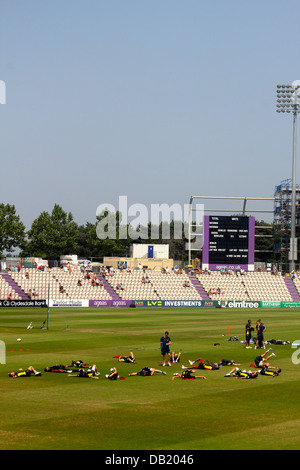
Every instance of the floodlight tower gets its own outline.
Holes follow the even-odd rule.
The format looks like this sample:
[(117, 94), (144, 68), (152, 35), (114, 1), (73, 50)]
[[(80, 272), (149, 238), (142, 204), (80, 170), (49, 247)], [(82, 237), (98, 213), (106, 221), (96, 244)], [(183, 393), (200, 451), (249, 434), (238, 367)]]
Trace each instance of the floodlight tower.
[(277, 85), (277, 112), (281, 113), (293, 113), (293, 147), (292, 170), (292, 196), (291, 219), (290, 248), (289, 256), (290, 264), (290, 271), (295, 271), (295, 261), (297, 258), (297, 240), (295, 235), (296, 221), (296, 142), (297, 120), (297, 115), (300, 110), (300, 80), (296, 80), (290, 85)]

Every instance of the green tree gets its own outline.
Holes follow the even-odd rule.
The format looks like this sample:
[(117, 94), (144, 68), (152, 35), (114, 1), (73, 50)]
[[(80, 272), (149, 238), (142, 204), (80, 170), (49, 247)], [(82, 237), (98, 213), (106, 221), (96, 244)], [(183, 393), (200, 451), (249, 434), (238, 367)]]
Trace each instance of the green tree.
[(25, 247), (26, 241), (25, 227), (21, 221), (19, 215), (16, 214), (16, 210), (14, 205), (0, 203), (0, 255), (3, 256), (5, 252), (12, 252), (15, 248), (19, 248), (23, 249)]
[(74, 221), (71, 213), (67, 213), (57, 204), (55, 204), (51, 214), (47, 212), (43, 211), (38, 218), (33, 221), (31, 228), (28, 232), (28, 245), (27, 250), (30, 255), (46, 258), (51, 257), (55, 257), (66, 254), (73, 254), (77, 252), (78, 232), (78, 226)]

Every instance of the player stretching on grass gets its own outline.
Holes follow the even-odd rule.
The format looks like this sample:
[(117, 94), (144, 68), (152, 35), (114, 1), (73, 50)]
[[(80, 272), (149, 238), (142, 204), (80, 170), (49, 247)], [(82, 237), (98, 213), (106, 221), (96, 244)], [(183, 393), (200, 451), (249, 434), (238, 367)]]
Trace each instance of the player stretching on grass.
[(66, 366), (72, 368), (72, 367), (85, 368), (89, 368), (90, 366), (90, 364), (88, 363), (84, 363), (84, 362), (80, 360), (74, 361), (72, 359), (72, 362), (70, 366)]
[(135, 362), (135, 360), (133, 352), (131, 352), (130, 351), (129, 356), (119, 356), (118, 358), (118, 362), (133, 363)]
[(241, 371), (238, 367), (234, 367), (231, 371), (224, 376), (225, 377), (230, 377), (233, 375), (235, 378), (240, 379), (252, 379), (257, 378), (258, 374), (258, 371), (254, 372), (250, 371), (248, 372), (245, 370)]
[(274, 357), (276, 357), (276, 354), (272, 353), (266, 358), (263, 357), (270, 351), (273, 351), (273, 348), (269, 348), (265, 353), (260, 355), (255, 358), (255, 366), (259, 368), (264, 367), (264, 366), (268, 368), (274, 368), (275, 370), (275, 367), (270, 366), (270, 364), (266, 362), (269, 358)]
[(261, 370), (258, 372), (262, 375), (270, 376), (274, 377), (279, 376), (280, 372), (281, 374), (281, 369), (279, 368), (277, 368), (274, 370), (263, 366)]
[(166, 375), (166, 372), (155, 369), (154, 368), (144, 367), (141, 371), (133, 373), (128, 374), (128, 376), (151, 376), (155, 374), (153, 373), (162, 373), (160, 374)]
[[(189, 360), (190, 365), (193, 365), (194, 369), (210, 370), (214, 370), (219, 369), (219, 364), (217, 363), (209, 363), (208, 360), (205, 364), (202, 358), (199, 358), (193, 361)], [(198, 365), (194, 365), (198, 361)], [(187, 368), (183, 366), (182, 366), (182, 368)]]
[[(68, 367), (69, 366), (61, 365), (55, 364), (57, 365), (49, 366), (45, 367), (44, 371), (46, 372), (57, 373), (67, 373), (76, 372), (76, 370), (70, 370)], [(79, 369), (77, 370), (78, 372), (79, 370)]]
[(20, 372), (11, 372), (7, 375), (13, 378), (28, 377), (29, 377), (32, 375), (37, 376), (41, 376), (41, 372), (37, 372), (34, 368), (33, 366), (29, 366), (27, 370), (23, 371), (23, 370), (18, 371)]
[(100, 374), (97, 370), (97, 366), (93, 364), (92, 368), (85, 370), (84, 369), (80, 369), (78, 374), (68, 374), (69, 377), (81, 377), (88, 378), (99, 379), (98, 375), (100, 375)]
[(106, 373), (105, 378), (112, 380), (117, 380), (119, 376), (116, 368), (114, 367), (110, 369), (110, 374), (107, 374)]
[(195, 370), (189, 369), (187, 370), (186, 370), (180, 374), (179, 373), (175, 373), (172, 378), (172, 380), (177, 379), (175, 378), (188, 379), (207, 379), (207, 377), (203, 376), (192, 376), (191, 374), (196, 372)]
[(171, 363), (179, 363), (180, 361), (181, 356), (181, 352), (177, 353), (173, 352), (170, 355), (170, 359)]

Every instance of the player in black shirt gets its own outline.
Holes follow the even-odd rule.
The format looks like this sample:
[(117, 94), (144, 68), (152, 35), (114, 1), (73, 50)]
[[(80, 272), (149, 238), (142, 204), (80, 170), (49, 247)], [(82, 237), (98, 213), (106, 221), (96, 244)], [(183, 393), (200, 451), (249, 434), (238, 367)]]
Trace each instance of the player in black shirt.
[(105, 378), (112, 380), (117, 380), (119, 376), (118, 373), (117, 369), (114, 367), (110, 369), (110, 374), (105, 375)]
[(173, 375), (172, 380), (177, 379), (175, 378), (188, 379), (207, 379), (207, 377), (203, 376), (192, 376), (191, 374), (196, 372), (197, 371), (190, 369), (188, 369), (186, 370), (180, 374), (177, 373)]
[(170, 361), (173, 363), (179, 363), (180, 361), (181, 356), (181, 352), (178, 353), (172, 352), (170, 356)]
[(275, 368), (276, 367), (270, 366), (270, 364), (266, 362), (268, 359), (272, 357), (276, 357), (277, 356), (273, 353), (271, 353), (265, 360), (265, 356), (269, 351), (273, 351), (273, 348), (269, 348), (265, 353), (260, 355), (255, 358), (255, 366), (260, 368), (264, 366), (270, 368)]
[[(76, 372), (76, 370), (70, 370), (65, 365), (61, 365), (55, 364), (57, 365), (49, 366), (45, 367), (44, 371), (46, 372), (61, 373), (67, 373)], [(77, 370), (78, 372), (79, 370), (79, 369)]]
[(248, 320), (248, 321), (245, 327), (246, 333), (245, 338), (245, 342), (246, 348), (251, 348), (250, 344), (251, 338), (251, 332), (255, 330), (254, 329), (251, 325), (251, 320)]
[(17, 372), (11, 372), (7, 375), (13, 378), (16, 378), (29, 377), (33, 375), (36, 376), (41, 376), (41, 373), (36, 371), (33, 366), (29, 366), (27, 370), (23, 371), (22, 369)]
[(66, 367), (72, 367), (85, 368), (89, 368), (90, 366), (90, 364), (88, 363), (84, 363), (83, 361), (79, 360), (75, 361), (72, 361), (71, 365)]
[(229, 377), (233, 376), (237, 378), (248, 379), (252, 379), (257, 378), (258, 374), (258, 371), (254, 372), (251, 371), (241, 370), (237, 367), (234, 367), (231, 371), (224, 376), (225, 377)]
[(128, 374), (128, 376), (151, 376), (155, 373), (162, 373), (160, 374), (166, 375), (166, 372), (155, 369), (154, 368), (144, 367), (143, 369), (138, 372)]
[(91, 368), (86, 370), (82, 368), (80, 369), (78, 374), (68, 374), (69, 377), (81, 377), (88, 378), (99, 379), (98, 375), (99, 375), (98, 371), (97, 370), (97, 366), (95, 365), (94, 364)]
[(118, 362), (133, 363), (135, 362), (135, 360), (133, 352), (130, 352), (129, 356), (119, 356), (118, 358)]
[(270, 376), (274, 377), (279, 376), (280, 372), (281, 374), (281, 369), (279, 368), (274, 369), (276, 370), (270, 370), (270, 368), (265, 367), (261, 367), (263, 368), (258, 372), (262, 375)]

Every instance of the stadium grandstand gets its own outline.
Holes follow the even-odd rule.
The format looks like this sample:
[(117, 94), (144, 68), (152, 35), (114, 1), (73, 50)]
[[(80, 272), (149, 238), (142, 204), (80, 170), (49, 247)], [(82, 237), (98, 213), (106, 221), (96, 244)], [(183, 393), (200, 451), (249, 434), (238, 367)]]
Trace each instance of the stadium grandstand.
[(107, 269), (103, 267), (98, 274), (77, 268), (67, 271), (60, 268), (56, 268), (41, 270), (34, 268), (21, 268), (19, 272), (13, 270), (0, 274), (0, 300), (25, 300), (70, 299), (109, 300), (113, 299), (140, 300), (209, 300), (289, 301), (300, 301), (300, 276), (297, 272), (293, 279), (271, 271), (239, 272), (225, 272), (196, 269), (189, 272), (173, 269), (171, 271), (165, 270), (138, 269), (134, 270), (126, 269)]
[[(245, 215), (246, 200), (244, 202), (242, 215), (220, 216), (203, 216), (202, 232), (201, 261), (196, 257), (191, 265), (191, 243), (188, 244), (189, 260), (188, 265), (182, 267), (169, 257), (169, 244), (150, 245), (139, 243), (131, 245), (131, 257), (125, 258), (108, 257), (103, 259), (101, 263), (92, 263), (87, 260), (83, 264), (79, 263), (76, 255), (65, 255), (60, 257), (60, 265), (49, 266), (47, 260), (39, 260), (35, 258), (20, 258), (18, 262), (9, 265), (1, 262), (0, 281), (0, 301), (24, 301), (32, 300), (45, 302), (52, 300), (61, 301), (61, 305), (78, 301), (87, 301), (89, 306), (96, 306), (92, 301), (99, 302), (99, 306), (112, 305), (116, 302), (124, 306), (136, 301), (153, 303), (167, 301), (183, 301), (208, 302), (216, 306), (221, 305), (222, 301), (277, 302), (293, 302), (300, 306), (300, 271), (285, 272), (275, 266), (255, 263), (255, 219)], [(277, 204), (276, 198), (266, 198), (269, 200)]]

